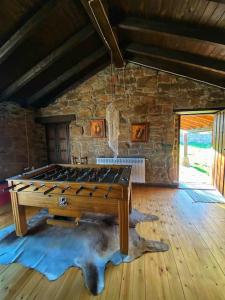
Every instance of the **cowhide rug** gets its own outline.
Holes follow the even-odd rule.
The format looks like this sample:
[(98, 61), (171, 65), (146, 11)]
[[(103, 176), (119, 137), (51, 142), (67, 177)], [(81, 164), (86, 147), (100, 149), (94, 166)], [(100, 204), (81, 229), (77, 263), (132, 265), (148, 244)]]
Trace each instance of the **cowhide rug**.
[(145, 214), (133, 209), (130, 218), (129, 243), (129, 255), (127, 256), (121, 254), (119, 250), (119, 239), (118, 226), (114, 217), (103, 215), (99, 215), (87, 214), (82, 218), (79, 226), (75, 228), (69, 228), (46, 225), (46, 218), (49, 217), (47, 211), (43, 210), (41, 212), (29, 220), (29, 231), (27, 235), (21, 238), (16, 236), (14, 224), (0, 230), (0, 264), (8, 264), (17, 262), (27, 267), (32, 268), (42, 273), (50, 280), (54, 280), (61, 276), (69, 267), (77, 267), (82, 270), (86, 287), (95, 295), (101, 293), (104, 288), (104, 280), (105, 268), (110, 261), (113, 265), (118, 265), (124, 262), (130, 262), (139, 257), (146, 252), (150, 252), (167, 251), (169, 247), (164, 242), (147, 240), (139, 236), (134, 227), (140, 222), (145, 222), (159, 220), (156, 216)]

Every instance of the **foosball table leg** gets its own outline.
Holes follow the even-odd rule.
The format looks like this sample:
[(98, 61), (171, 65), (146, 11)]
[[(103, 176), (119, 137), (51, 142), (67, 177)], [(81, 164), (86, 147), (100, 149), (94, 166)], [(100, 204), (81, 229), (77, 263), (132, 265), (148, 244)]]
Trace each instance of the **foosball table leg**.
[(25, 210), (25, 206), (22, 206), (18, 204), (18, 197), (16, 192), (11, 192), (11, 199), (14, 222), (16, 227), (16, 235), (19, 236), (24, 236), (27, 232), (27, 226)]
[(129, 199), (129, 214), (133, 213), (132, 212), (132, 193), (130, 190)]
[(120, 200), (118, 205), (119, 205), (118, 209), (119, 221), (120, 239), (120, 251), (121, 253), (126, 255), (128, 254), (129, 244), (129, 201), (125, 200)]

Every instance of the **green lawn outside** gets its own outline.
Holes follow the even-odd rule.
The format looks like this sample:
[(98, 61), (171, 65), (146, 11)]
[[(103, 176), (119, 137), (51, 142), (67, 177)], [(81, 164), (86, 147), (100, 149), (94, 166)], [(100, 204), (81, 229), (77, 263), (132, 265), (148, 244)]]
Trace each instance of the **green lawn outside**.
[[(188, 155), (190, 166), (190, 167), (195, 169), (202, 173), (206, 174), (210, 177), (212, 167), (213, 155), (213, 151), (212, 147), (209, 147), (205, 145), (196, 144), (194, 145), (188, 145)], [(180, 146), (180, 164), (182, 164), (184, 147), (181, 143)]]

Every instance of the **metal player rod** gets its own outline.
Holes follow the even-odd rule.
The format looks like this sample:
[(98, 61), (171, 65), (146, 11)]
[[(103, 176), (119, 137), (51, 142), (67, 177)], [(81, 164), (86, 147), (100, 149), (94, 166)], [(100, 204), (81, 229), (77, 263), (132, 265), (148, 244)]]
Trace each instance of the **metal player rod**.
[(70, 179), (72, 174), (73, 174), (73, 170), (71, 169), (67, 169), (65, 173), (66, 177), (66, 180), (69, 180)]
[(53, 174), (49, 176), (50, 178), (48, 179), (53, 180), (57, 180), (57, 177), (58, 179), (61, 175), (62, 177), (62, 170), (58, 171), (60, 170), (57, 171)]
[(53, 177), (58, 175), (58, 176), (63, 172), (64, 174), (66, 170), (64, 169), (54, 169), (55, 172), (52, 174), (51, 173), (46, 177), (48, 178), (44, 178), (45, 180), (52, 179), (52, 180), (56, 178)]
[(49, 170), (41, 174), (37, 175), (31, 178), (34, 179), (38, 179), (50, 173), (55, 172), (56, 172), (57, 168), (53, 168), (55, 169)]
[(71, 176), (70, 174), (71, 178), (72, 178), (76, 176), (77, 174), (77, 169), (72, 170), (74, 169), (72, 169)]
[[(59, 174), (59, 175), (54, 178), (52, 177), (52, 180), (57, 180), (61, 179), (66, 178), (68, 177), (68, 173), (65, 173), (68, 171), (64, 169), (65, 170), (61, 170)], [(55, 174), (52, 176), (56, 175), (57, 175), (57, 173)], [(62, 172), (64, 173), (61, 173)]]
[(89, 169), (85, 172), (84, 171), (84, 175), (83, 173), (79, 178), (78, 176), (77, 181), (79, 181), (86, 177), (92, 170), (91, 168)]
[[(104, 195), (104, 198), (108, 198), (109, 193), (112, 191), (112, 187), (111, 185), (108, 189), (107, 193)], [(114, 183), (116, 179), (119, 175), (119, 173), (116, 173), (116, 174), (113, 179), (112, 183)]]
[(105, 174), (103, 174), (102, 178), (99, 179), (99, 182), (102, 182), (110, 172), (111, 170), (112, 169), (108, 169)]
[(38, 179), (43, 180), (49, 180), (53, 177), (51, 176), (55, 176), (59, 171), (55, 171), (54, 173), (50, 173), (47, 175), (48, 174), (44, 174)]

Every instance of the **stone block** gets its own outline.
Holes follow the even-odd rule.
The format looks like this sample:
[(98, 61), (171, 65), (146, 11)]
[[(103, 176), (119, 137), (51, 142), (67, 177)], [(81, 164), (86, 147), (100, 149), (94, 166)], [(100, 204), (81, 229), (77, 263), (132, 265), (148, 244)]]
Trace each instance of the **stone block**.
[[(89, 121), (93, 116), (101, 118), (105, 118), (105, 106), (114, 100), (120, 113), (119, 155), (144, 155), (150, 159), (146, 163), (146, 175), (147, 181), (154, 183), (162, 183), (171, 182), (176, 175), (176, 158), (177, 153), (174, 149), (178, 142), (178, 130), (175, 131), (176, 126), (173, 113), (173, 109), (189, 109), (202, 108), (225, 107), (224, 91), (198, 82), (176, 76), (168, 73), (160, 72), (135, 65), (129, 63), (126, 67), (125, 74), (125, 83), (126, 91), (124, 91), (124, 80), (122, 71), (114, 71), (113, 92), (111, 82), (111, 71), (109, 66), (75, 89), (70, 91), (53, 104), (46, 108), (38, 110), (40, 115), (54, 115), (68, 113), (75, 113), (77, 117), (76, 126), (81, 126), (84, 130), (84, 134), (79, 136), (71, 127), (71, 138), (74, 150), (81, 147), (83, 154), (87, 154), (90, 158), (90, 162), (95, 162), (95, 157), (99, 155), (112, 155), (112, 152), (108, 146), (107, 139), (94, 139), (90, 137), (90, 130)], [(130, 138), (130, 133), (131, 123), (142, 122), (149, 121), (149, 139), (147, 143), (131, 143)], [(23, 111), (18, 114), (14, 114), (14, 119), (18, 116), (23, 115)], [(17, 112), (14, 104), (11, 109)]]
[(149, 113), (149, 104), (140, 104), (142, 105), (138, 105), (134, 107), (134, 110), (135, 114), (140, 115), (145, 115)]
[(75, 126), (77, 125), (73, 126), (70, 126), (70, 131), (72, 135), (78, 136), (78, 137), (83, 135), (84, 131), (83, 127), (79, 126)]

